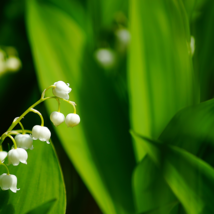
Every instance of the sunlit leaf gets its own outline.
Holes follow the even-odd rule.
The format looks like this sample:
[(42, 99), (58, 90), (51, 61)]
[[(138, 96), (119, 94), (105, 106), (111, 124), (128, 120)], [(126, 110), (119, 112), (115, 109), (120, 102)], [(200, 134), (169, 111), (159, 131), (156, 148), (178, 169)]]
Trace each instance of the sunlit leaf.
[[(40, 86), (44, 88), (60, 80), (70, 83), (72, 88), (71, 99), (77, 103), (77, 112), (81, 118), (80, 125), (72, 129), (65, 127), (64, 123), (55, 129), (67, 153), (71, 159), (94, 197), (104, 213), (118, 214), (125, 213), (129, 214), (134, 213), (134, 206), (131, 185), (131, 175), (135, 164), (131, 142), (128, 132), (128, 118), (122, 110), (122, 105), (118, 100), (113, 87), (109, 83), (104, 75), (95, 63), (93, 57), (93, 52), (88, 53), (85, 59), (83, 50), (85, 46), (85, 40), (86, 36), (84, 32), (70, 16), (62, 10), (52, 5), (45, 4), (41, 4), (36, 1), (28, 1), (27, 23), (29, 35), (37, 69)], [(65, 115), (73, 111), (71, 106), (62, 104), (61, 110)], [(48, 112), (56, 111), (56, 107), (53, 100), (47, 104)], [(80, 65), (82, 62), (84, 68), (82, 71)]]
[(49, 201), (44, 203), (43, 204), (28, 212), (27, 214), (39, 214), (37, 213), (41, 214), (45, 214), (49, 213), (49, 212), (55, 203), (57, 199), (53, 199)]
[[(143, 159), (137, 166), (133, 174), (133, 188), (135, 195), (135, 199), (138, 213), (150, 213), (165, 214), (169, 213), (172, 208), (174, 207), (176, 198), (164, 180), (160, 171), (153, 162), (147, 154)], [(174, 203), (169, 203), (172, 202)]]
[(28, 156), (27, 165), (23, 164), (19, 164), (18, 166), (9, 166), (10, 173), (16, 175), (18, 180), (17, 187), (21, 189), (15, 193), (14, 193), (9, 190), (0, 192), (0, 198), (6, 198), (6, 201), (1, 205), (0, 209), (0, 213), (5, 214), (15, 214), (26, 213), (36, 207), (54, 198), (58, 199), (57, 200), (50, 213), (65, 213), (65, 188), (59, 163), (55, 152), (52, 146), (40, 141), (34, 141), (34, 149), (29, 151), (28, 152)]
[[(185, 9), (180, 1), (166, 1), (162, 0), (146, 1), (134, 0), (130, 2), (130, 19), (131, 17), (130, 29), (132, 38), (131, 43), (129, 57), (129, 88), (131, 107), (131, 111), (130, 115), (133, 129), (137, 132), (145, 136), (157, 138), (164, 128), (177, 111), (197, 101), (198, 97), (197, 85), (195, 83), (195, 78), (193, 74), (189, 43), (190, 41), (188, 19), (186, 15)], [(145, 153), (139, 142), (135, 142), (135, 151), (137, 160), (141, 160)]]
[(177, 113), (166, 127), (160, 136), (159, 139), (163, 142), (167, 144), (171, 144), (179, 147), (184, 149), (193, 154), (205, 160), (210, 164), (214, 166), (214, 159), (213, 155), (214, 149), (214, 135), (213, 131), (214, 117), (214, 99), (207, 101), (191, 107), (185, 109)]
[(139, 138), (143, 147), (148, 153), (150, 157), (156, 165), (161, 171), (166, 181), (173, 192), (182, 204), (188, 214), (204, 213), (206, 214), (214, 212), (213, 202), (212, 197), (214, 189), (214, 171), (212, 167), (205, 162), (188, 152), (175, 146), (172, 146), (161, 144), (160, 143), (138, 135), (132, 132), (133, 138)]

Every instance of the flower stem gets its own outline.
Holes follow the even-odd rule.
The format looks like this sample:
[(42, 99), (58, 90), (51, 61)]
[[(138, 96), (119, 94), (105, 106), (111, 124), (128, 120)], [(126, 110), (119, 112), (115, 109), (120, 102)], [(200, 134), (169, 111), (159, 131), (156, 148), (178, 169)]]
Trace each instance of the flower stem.
[(44, 126), (44, 119), (41, 113), (37, 110), (32, 108), (32, 109), (29, 110), (39, 115), (41, 119), (41, 126)]
[(7, 175), (11, 174), (9, 172), (9, 171), (8, 167), (3, 163), (1, 162), (0, 161), (0, 165), (2, 165), (6, 168), (7, 172)]
[(26, 110), (15, 122), (11, 124), (11, 125), (7, 131), (7, 132), (12, 130), (21, 120), (26, 114), (30, 112), (32, 108), (33, 108), (39, 104), (44, 101), (52, 98), (56, 98), (56, 96), (52, 96), (50, 97), (42, 98), (35, 103)]
[(25, 134), (25, 130), (24, 127), (20, 121), (19, 124), (20, 125), (22, 130), (22, 134)]
[(76, 103), (69, 100), (64, 99), (62, 98), (58, 98), (68, 103), (73, 106), (74, 112), (75, 115), (76, 113), (76, 106), (75, 108)]
[(54, 85), (52, 85), (47, 88), (42, 92), (41, 99), (44, 99), (45, 94), (47, 90), (51, 88), (55, 88), (57, 86)]
[(6, 134), (6, 137), (4, 139), (7, 137), (9, 137), (13, 142), (15, 150), (16, 148), (17, 150), (17, 145), (15, 140), (10, 134)]

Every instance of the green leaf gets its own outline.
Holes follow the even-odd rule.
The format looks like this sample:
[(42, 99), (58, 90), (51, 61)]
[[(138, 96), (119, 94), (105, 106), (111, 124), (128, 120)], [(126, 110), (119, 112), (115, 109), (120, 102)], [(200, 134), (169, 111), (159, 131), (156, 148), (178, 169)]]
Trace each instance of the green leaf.
[(133, 138), (139, 138), (142, 144), (142, 146), (148, 153), (150, 157), (156, 165), (161, 171), (163, 176), (171, 189), (176, 196), (182, 204), (188, 214), (197, 214), (201, 213), (206, 214), (213, 213), (214, 211), (213, 203), (214, 181), (214, 170), (210, 165), (188, 152), (175, 146), (164, 145), (159, 142), (138, 135), (132, 132)]
[(210, 164), (214, 166), (214, 158), (212, 152), (214, 152), (214, 135), (213, 131), (214, 117), (214, 99), (207, 101), (191, 107), (184, 109), (176, 114), (170, 122), (166, 127), (160, 136), (159, 139), (163, 142), (167, 144), (171, 144), (179, 147), (184, 149), (193, 154), (203, 159)]
[(168, 213), (172, 214), (171, 213), (178, 203), (177, 201), (170, 203), (163, 206), (157, 209), (152, 210), (147, 212), (139, 213), (142, 214), (170, 214)]
[(21, 163), (17, 166), (9, 165), (10, 174), (16, 175), (18, 180), (17, 184), (17, 188), (21, 189), (15, 193), (14, 193), (9, 190), (0, 192), (0, 198), (7, 198), (3, 205), (1, 202), (0, 213), (15, 214), (25, 213), (33, 208), (38, 206), (54, 198), (58, 199), (55, 204), (50, 213), (65, 213), (66, 203), (65, 192), (65, 188), (63, 179), (59, 163), (56, 154), (52, 145), (49, 145), (44, 142), (34, 141), (34, 150), (28, 150), (28, 156), (27, 165)]
[[(92, 194), (104, 213), (119, 214), (134, 213), (134, 206), (131, 185), (131, 176), (135, 164), (131, 142), (131, 139), (128, 133), (128, 118), (122, 110), (122, 104), (120, 103), (112, 86), (95, 63), (93, 57), (93, 50), (88, 50), (87, 55), (83, 60), (86, 36), (83, 29), (80, 28), (74, 20), (63, 11), (53, 5), (41, 4), (37, 1), (33, 0), (27, 2), (27, 24), (29, 36), (37, 69), (38, 79), (42, 90), (57, 81), (61, 80), (70, 83), (72, 90), (70, 100), (77, 102), (77, 112), (81, 118), (81, 123), (76, 127), (72, 129), (63, 124), (55, 129), (65, 150), (77, 169)], [(49, 113), (56, 111), (57, 107), (56, 102), (50, 100), (47, 104)], [(70, 105), (62, 103), (61, 110), (65, 115), (73, 111)], [(81, 62), (84, 68), (81, 70)]]
[(49, 213), (49, 212), (57, 200), (58, 199), (53, 199), (49, 201), (44, 203), (41, 205), (28, 212), (27, 214), (39, 214), (37, 213), (41, 214), (45, 214)]
[[(193, 103), (197, 102), (199, 94), (193, 73), (191, 60), (189, 43), (190, 39), (189, 28), (189, 21), (181, 1), (158, 0), (150, 1), (132, 0), (130, 3), (130, 29), (132, 37), (129, 56), (129, 69), (128, 74), (131, 109), (130, 115), (132, 127), (136, 132), (148, 137), (157, 138), (167, 124), (177, 111)], [(134, 146), (137, 160), (141, 160), (145, 153), (139, 141), (136, 141)]]
[(153, 162), (147, 154), (143, 159), (137, 166), (133, 174), (133, 189), (135, 194), (135, 198), (137, 210), (138, 213), (150, 213), (150, 209), (152, 214), (153, 211), (160, 214), (165, 214), (169, 213), (173, 206), (172, 207), (170, 202), (177, 200), (176, 199), (176, 198), (169, 187), (168, 186), (162, 176), (160, 171)]

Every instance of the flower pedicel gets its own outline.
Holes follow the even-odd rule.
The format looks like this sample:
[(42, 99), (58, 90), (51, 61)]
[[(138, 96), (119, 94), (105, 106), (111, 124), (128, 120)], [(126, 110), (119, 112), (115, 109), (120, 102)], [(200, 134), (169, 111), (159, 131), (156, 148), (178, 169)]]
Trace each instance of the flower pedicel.
[[(27, 149), (33, 149), (33, 141), (38, 139), (41, 141), (46, 141), (49, 145), (49, 140), (51, 136), (51, 132), (48, 128), (44, 126), (44, 120), (42, 114), (33, 108), (42, 102), (51, 99), (56, 99), (58, 103), (58, 111), (51, 112), (50, 119), (56, 127), (65, 121), (68, 127), (73, 127), (79, 124), (81, 118), (76, 113), (75, 102), (69, 100), (69, 94), (72, 90), (69, 86), (69, 84), (67, 84), (62, 81), (58, 81), (44, 90), (42, 94), (40, 99), (30, 107), (19, 117), (15, 118), (13, 122), (7, 131), (1, 135), (0, 140), (0, 165), (3, 165), (6, 169), (8, 173), (3, 173), (0, 177), (0, 186), (2, 190), (6, 190), (10, 189), (12, 192), (16, 193), (18, 189), (17, 188), (17, 177), (9, 173), (8, 167), (3, 163), (6, 157), (8, 156), (8, 164), (12, 164), (15, 166), (19, 165), (19, 163), (27, 164), (27, 160), (28, 156)], [(30, 112), (33, 112), (39, 115), (41, 119), (41, 125), (35, 125), (32, 129), (32, 131), (25, 129), (21, 122), (24, 116)], [(73, 106), (74, 112), (69, 114), (65, 117), (60, 111), (60, 102), (61, 100)], [(7, 136), (11, 139), (13, 143), (13, 147), (11, 149), (8, 153), (6, 151), (2, 151), (2, 144)], [(51, 88), (54, 95), (55, 96), (45, 97), (46, 91)], [(21, 126), (21, 130), (14, 130), (15, 126), (19, 124)], [(15, 138), (12, 136), (15, 135)]]

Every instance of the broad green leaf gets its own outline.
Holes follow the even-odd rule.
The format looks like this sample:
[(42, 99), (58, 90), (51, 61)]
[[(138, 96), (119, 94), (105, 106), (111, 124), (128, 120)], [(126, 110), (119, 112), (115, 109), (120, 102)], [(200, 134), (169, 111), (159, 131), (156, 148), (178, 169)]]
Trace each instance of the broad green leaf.
[[(166, 125), (177, 111), (197, 101), (198, 97), (197, 85), (193, 74), (189, 43), (190, 39), (188, 18), (181, 1), (160, 0), (148, 1), (132, 0), (130, 3), (130, 29), (132, 38), (129, 56), (129, 90), (131, 107), (130, 116), (133, 129), (138, 133), (148, 137), (157, 138), (163, 130)], [(137, 161), (141, 160), (145, 153), (139, 141), (134, 143)]]
[(43, 204), (28, 212), (27, 214), (39, 214), (37, 213), (41, 214), (45, 214), (49, 213), (49, 212), (55, 203), (57, 199), (53, 199), (49, 201), (44, 203)]
[(174, 195), (166, 183), (162, 176), (160, 171), (159, 170), (147, 154), (143, 159), (137, 166), (133, 174), (133, 189), (135, 194), (135, 198), (137, 210), (137, 213), (150, 213), (150, 211), (159, 214), (165, 214), (169, 213), (173, 206), (170, 202), (175, 201), (176, 199)]
[(14, 193), (9, 190), (0, 192), (0, 198), (7, 198), (3, 205), (1, 202), (0, 213), (5, 214), (17, 214), (26, 213), (30, 210), (54, 198), (58, 199), (57, 200), (50, 213), (65, 213), (65, 208), (66, 203), (64, 182), (58, 160), (55, 152), (53, 146), (40, 141), (34, 141), (34, 150), (28, 150), (28, 156), (27, 165), (21, 163), (17, 166), (9, 165), (10, 174), (16, 175), (18, 180), (17, 184), (17, 188), (21, 189), (15, 193)]
[(214, 152), (214, 135), (213, 131), (214, 117), (214, 99), (207, 101), (191, 107), (189, 107), (177, 113), (166, 127), (160, 136), (159, 139), (163, 142), (167, 144), (172, 144), (179, 147), (184, 149), (193, 154), (203, 159), (207, 162), (212, 165), (214, 164), (214, 158), (212, 152)]
[(210, 165), (188, 152), (175, 146), (172, 146), (161, 144), (160, 143), (138, 135), (132, 132), (134, 138), (140, 138), (142, 145), (147, 152), (150, 157), (156, 165), (161, 171), (166, 181), (173, 192), (182, 204), (188, 214), (201, 214), (199, 213), (208, 214), (214, 212), (213, 202), (214, 182), (214, 169)]
[(141, 214), (162, 214), (160, 213), (165, 214), (170, 214), (168, 213), (172, 214), (173, 209), (175, 208), (178, 203), (177, 201), (170, 203), (163, 206), (159, 208), (146, 212), (140, 213)]
[[(128, 132), (128, 119), (122, 110), (122, 106), (118, 99), (113, 88), (95, 63), (93, 57), (93, 51), (88, 51), (86, 57), (84, 52), (86, 36), (83, 29), (80, 28), (75, 21), (62, 10), (49, 4), (41, 4), (37, 1), (27, 1), (27, 25), (31, 44), (36, 65), (38, 78), (42, 90), (57, 81), (62, 80), (69, 83), (73, 89), (71, 93), (71, 99), (77, 103), (77, 112), (81, 118), (81, 123), (76, 127), (72, 129), (63, 124), (56, 128), (57, 133), (65, 150), (77, 169), (81, 176), (104, 213), (115, 214), (134, 213), (134, 206), (131, 185), (131, 175), (135, 164), (131, 142)], [(67, 104), (62, 103), (61, 110), (65, 115), (73, 111), (72, 107)], [(49, 101), (47, 105), (49, 113), (56, 111), (57, 107), (55, 101)], [(84, 63), (81, 71), (80, 63)]]

